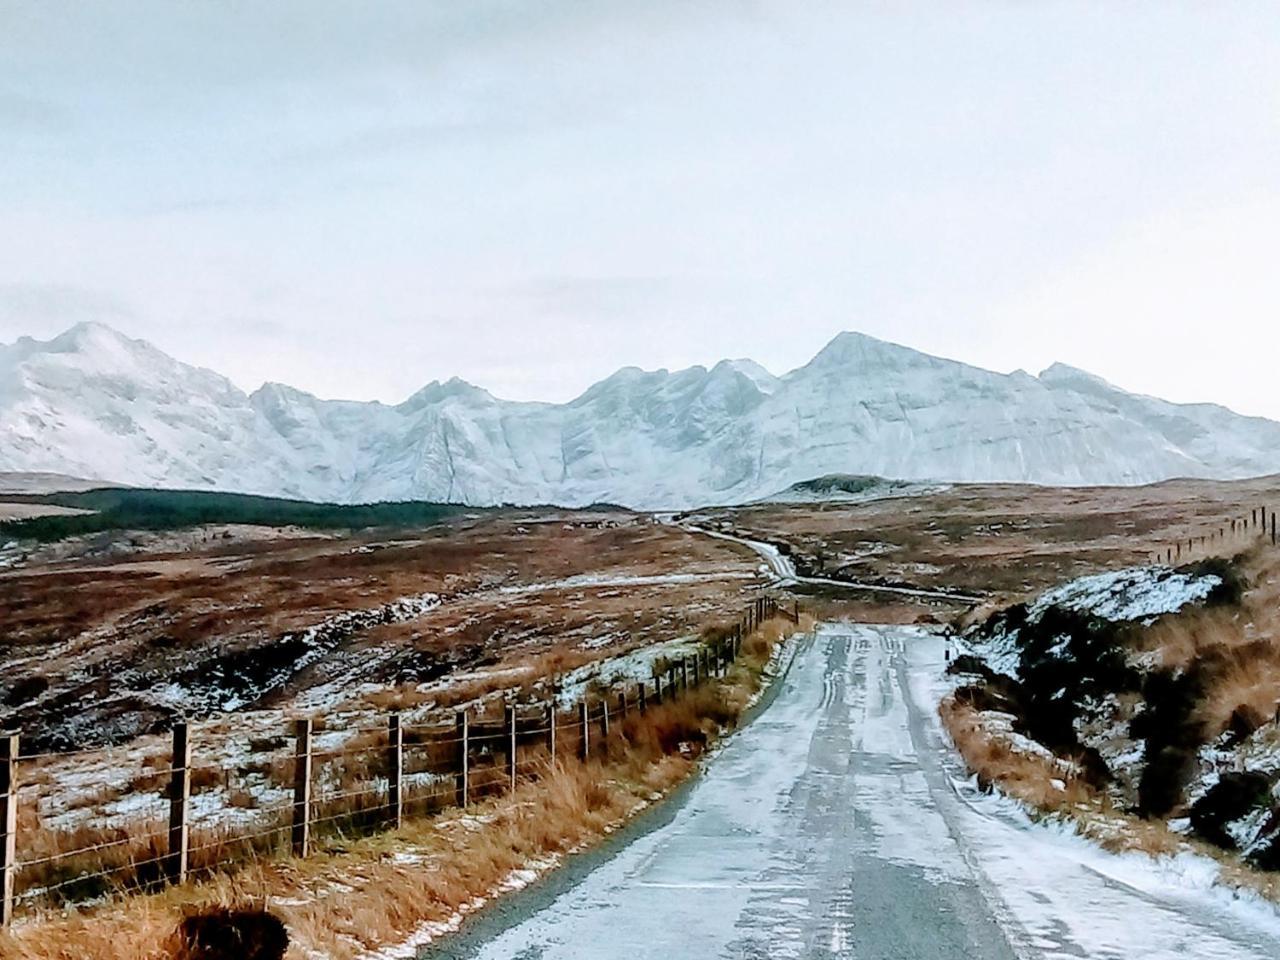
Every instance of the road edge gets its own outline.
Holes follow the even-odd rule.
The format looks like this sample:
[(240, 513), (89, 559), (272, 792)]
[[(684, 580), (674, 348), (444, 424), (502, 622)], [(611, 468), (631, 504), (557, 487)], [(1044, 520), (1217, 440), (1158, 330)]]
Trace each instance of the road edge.
[(464, 918), (458, 929), (413, 953), (415, 960), (466, 960), (487, 942), (516, 926), (572, 889), (634, 842), (671, 823), (688, 802), (690, 796), (722, 749), (766, 711), (778, 695), (789, 675), (800, 645), (813, 642), (813, 631), (782, 641), (779, 670), (770, 674), (767, 666), (764, 675), (766, 682), (755, 702), (748, 706), (734, 730), (717, 744), (686, 779), (627, 820), (604, 839), (587, 849), (566, 855), (562, 862), (519, 890), (498, 897), (481, 909)]

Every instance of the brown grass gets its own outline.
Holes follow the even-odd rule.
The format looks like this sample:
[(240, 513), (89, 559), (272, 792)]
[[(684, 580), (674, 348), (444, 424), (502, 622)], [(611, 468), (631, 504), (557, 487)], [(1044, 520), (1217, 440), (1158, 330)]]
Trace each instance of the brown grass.
[(969, 770), (978, 776), (980, 784), (987, 788), (998, 787), (1000, 791), (1022, 803), (1034, 813), (1069, 817), (1085, 836), (1112, 852), (1141, 851), (1153, 856), (1172, 854), (1186, 845), (1163, 821), (1134, 818), (1117, 809), (1108, 795), (1064, 769), (1063, 764), (1044, 756), (1019, 750), (991, 726), (990, 717), (951, 696), (944, 699), (939, 709), (944, 726)]
[[(1041, 811), (1066, 812), (1085, 806), (1096, 806), (1100, 799), (1098, 793), (1084, 780), (1071, 774), (1062, 763), (1056, 763), (1047, 757), (1018, 750), (1006, 739), (993, 733), (981, 712), (949, 695), (940, 705), (939, 712), (948, 733), (970, 771), (976, 774), (983, 785), (998, 785), (1003, 792)], [(1063, 789), (1053, 785), (1054, 779), (1063, 784)]]
[(1239, 710), (1264, 722), (1273, 719), (1280, 704), (1280, 563), (1272, 551), (1254, 549), (1237, 558), (1250, 585), (1238, 605), (1192, 610), (1175, 617), (1164, 617), (1138, 636), (1137, 650), (1156, 654), (1162, 667), (1184, 671), (1195, 668), (1204, 676), (1206, 688), (1195, 714), (1209, 740), (1215, 738), (1225, 730)]

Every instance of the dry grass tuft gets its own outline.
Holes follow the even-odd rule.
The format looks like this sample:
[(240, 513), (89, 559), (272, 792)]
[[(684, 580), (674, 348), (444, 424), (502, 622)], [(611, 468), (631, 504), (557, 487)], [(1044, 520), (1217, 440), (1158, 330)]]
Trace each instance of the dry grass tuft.
[(938, 708), (945, 727), (969, 769), (976, 774), (984, 787), (998, 785), (1003, 792), (1036, 809), (1048, 812), (1068, 812), (1099, 806), (1099, 793), (1083, 779), (1073, 773), (1071, 762), (1023, 750), (993, 730), (980, 711), (950, 695)]

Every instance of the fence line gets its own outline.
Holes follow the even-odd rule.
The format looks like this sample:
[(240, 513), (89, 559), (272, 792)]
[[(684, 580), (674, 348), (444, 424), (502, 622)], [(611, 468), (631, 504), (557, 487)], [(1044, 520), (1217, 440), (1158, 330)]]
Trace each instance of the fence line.
[(1275, 508), (1268, 506), (1252, 507), (1249, 515), (1226, 520), (1208, 533), (1179, 539), (1172, 545), (1167, 545), (1151, 553), (1154, 563), (1164, 562), (1170, 565), (1191, 560), (1199, 547), (1202, 557), (1230, 539), (1237, 541), (1243, 536), (1265, 544), (1268, 538), (1272, 547), (1280, 545), (1280, 526)]
[[(632, 708), (643, 716), (653, 705), (668, 703), (709, 681), (724, 677), (741, 654), (743, 640), (768, 619), (780, 617), (799, 624), (801, 606), (785, 607), (769, 596), (755, 599), (737, 622), (684, 656), (648, 681), (627, 680), (581, 698), (567, 719), (558, 712), (555, 693), (549, 701), (526, 705), (507, 698), (501, 719), (474, 716), (468, 707), (455, 712), (454, 725), (406, 726), (397, 712), (389, 715), (385, 726), (367, 729), (385, 734), (383, 742), (351, 750), (315, 750), (313, 718), (294, 721), (291, 781), (292, 801), (265, 811), (266, 816), (241, 825), (193, 829), (192, 818), (192, 753), (198, 737), (184, 719), (173, 725), (170, 765), (152, 775), (168, 776), (168, 786), (159, 800), (168, 804), (167, 827), (20, 859), (18, 807), (22, 755), (17, 732), (0, 736), (0, 927), (11, 923), (16, 903), (51, 898), (73, 900), (102, 895), (105, 883), (119, 877), (118, 887), (145, 889), (186, 882), (193, 873), (207, 873), (244, 859), (243, 847), (252, 855), (277, 852), (285, 834), (291, 855), (304, 858), (312, 852), (316, 826), (367, 832), (399, 828), (407, 817), (407, 806), (428, 802), (427, 816), (450, 805), (465, 807), (476, 799), (516, 789), (521, 775), (536, 776), (567, 751), (585, 760), (607, 753)], [(322, 760), (357, 754), (377, 758), (359, 790), (339, 782), (324, 792)], [(47, 876), (19, 891), (18, 878), (38, 866)], [(407, 772), (406, 760), (426, 757), (425, 769)], [(405, 738), (406, 729), (434, 732), (439, 736)], [(121, 854), (120, 862), (90, 855), (106, 851)], [(99, 839), (116, 827), (95, 826)], [(231, 767), (207, 766), (193, 769), (222, 769), (230, 776)], [(259, 844), (270, 836), (274, 842), (264, 851)], [(84, 864), (66, 863), (83, 857)]]

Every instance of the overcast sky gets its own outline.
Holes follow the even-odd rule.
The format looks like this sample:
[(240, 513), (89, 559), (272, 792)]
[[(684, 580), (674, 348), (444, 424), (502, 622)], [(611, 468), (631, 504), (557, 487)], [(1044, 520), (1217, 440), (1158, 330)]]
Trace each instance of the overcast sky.
[(430, 380), (459, 375), (508, 398), (567, 399), (623, 364), (673, 368), (748, 355), (778, 373), (803, 363), (838, 331), (851, 328), (1002, 371), (1068, 361), (1132, 389), (1280, 418), (1280, 56), (1280, 4), (1056, 3), (593, 2), (157, 3), (0, 2), (0, 341), (55, 334), (80, 319), (99, 319), (252, 388), (271, 378), (327, 396), (400, 400)]

